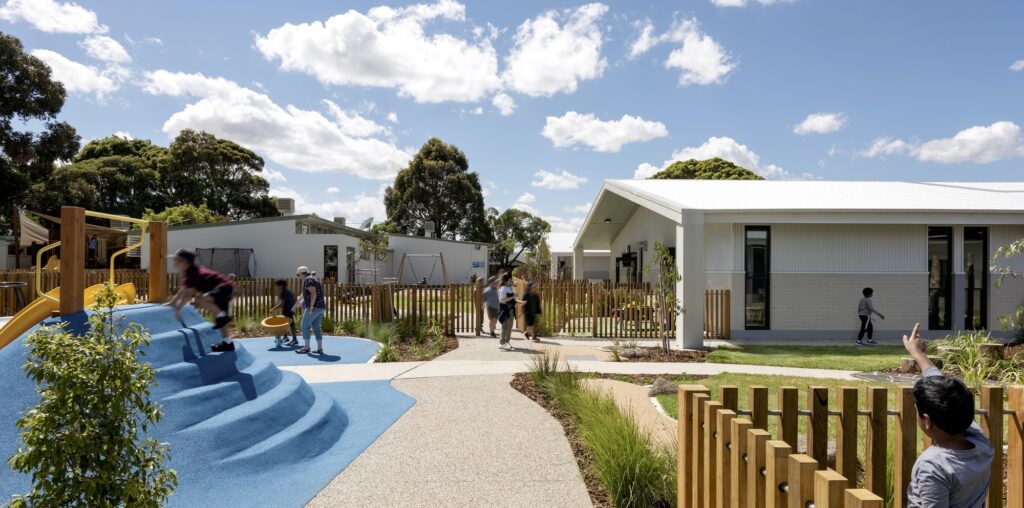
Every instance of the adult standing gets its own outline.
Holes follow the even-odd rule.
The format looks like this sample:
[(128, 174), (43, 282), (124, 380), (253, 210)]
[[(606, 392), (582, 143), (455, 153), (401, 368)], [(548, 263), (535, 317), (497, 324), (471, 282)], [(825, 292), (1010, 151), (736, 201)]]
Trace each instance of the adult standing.
[(499, 314), (498, 319), (501, 323), (502, 327), (499, 348), (508, 351), (515, 349), (511, 345), (511, 336), (515, 321), (515, 313), (517, 302), (515, 292), (512, 286), (512, 275), (507, 273), (502, 276), (502, 285), (499, 291)]
[(524, 305), (524, 315), (526, 324), (525, 339), (534, 342), (541, 342), (537, 336), (536, 331), (536, 325), (539, 317), (542, 313), (542, 308), (540, 296), (536, 291), (536, 282), (529, 282), (523, 299)]
[(88, 238), (87, 243), (88, 260), (90, 265), (94, 268), (98, 268), (98, 256), (97, 258), (98, 241), (95, 233)]
[(322, 321), (326, 310), (325, 300), (321, 283), (307, 267), (301, 265), (297, 270), (297, 276), (303, 278), (302, 291), (303, 296), (302, 303), (304, 311), (301, 323), (301, 328), (304, 340), (304, 347), (296, 351), (297, 354), (307, 354), (311, 352), (311, 335), (315, 335), (318, 348), (314, 354), (323, 355)]
[(488, 280), (488, 287), (483, 290), (482, 297), (483, 303), (485, 307), (489, 321), (490, 336), (496, 339), (496, 327), (500, 310), (499, 293), (500, 287), (498, 277), (494, 276)]

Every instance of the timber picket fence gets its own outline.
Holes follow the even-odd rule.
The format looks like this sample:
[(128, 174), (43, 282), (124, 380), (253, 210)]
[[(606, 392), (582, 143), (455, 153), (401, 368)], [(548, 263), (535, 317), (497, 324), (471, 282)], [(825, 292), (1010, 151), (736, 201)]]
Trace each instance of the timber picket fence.
[[(916, 411), (910, 387), (867, 388), (867, 401), (860, 405), (857, 388), (838, 388), (836, 404), (830, 404), (828, 388), (808, 387), (805, 391), (807, 410), (799, 409), (799, 390), (795, 387), (779, 387), (775, 409), (770, 409), (766, 387), (749, 386), (748, 407), (740, 410), (737, 386), (721, 386), (716, 400), (712, 400), (709, 389), (700, 385), (679, 386), (678, 467), (678, 507), (703, 507), (882, 508), (890, 498), (894, 507), (907, 506), (906, 491), (918, 452), (931, 444), (919, 437)], [(995, 449), (986, 507), (1024, 507), (1024, 386), (984, 386), (980, 392), (979, 423)], [(830, 425), (835, 431), (835, 454), (832, 468), (828, 448)], [(800, 420), (805, 420), (805, 449), (800, 451)], [(770, 418), (777, 418), (775, 436), (768, 433)], [(889, 396), (894, 395), (895, 408), (889, 409)], [(893, 471), (888, 482), (887, 466)], [(1004, 485), (1004, 444), (1006, 460)]]
[[(546, 281), (538, 283), (536, 290), (541, 297), (542, 307), (540, 334), (550, 336), (578, 336), (635, 339), (660, 337), (655, 304), (656, 296), (649, 284), (592, 283), (585, 281)], [(323, 278), (322, 284), (327, 305), (326, 317), (337, 323), (348, 321), (388, 322), (397, 319), (408, 319), (418, 322), (441, 321), (449, 331), (478, 334), (486, 318), (481, 299), (484, 282), (439, 285), (350, 284)], [(261, 321), (276, 304), (275, 278), (239, 278), (234, 281), (236, 289), (232, 312), (237, 318)], [(704, 294), (706, 338), (726, 339), (730, 337), (730, 295), (728, 290), (709, 290)], [(26, 282), (23, 294), (25, 304), (36, 298), (34, 270), (0, 270), (0, 281)], [(145, 270), (115, 270), (116, 283), (133, 283), (141, 300), (147, 297), (148, 276)], [(0, 294), (0, 315), (14, 315), (19, 309), (12, 290), (2, 290)], [(101, 283), (109, 278), (108, 270), (86, 270), (86, 286)], [(59, 271), (46, 271), (42, 273), (43, 292), (59, 286)], [(167, 286), (169, 294), (176, 292), (180, 284), (178, 275), (168, 273)], [(301, 290), (302, 278), (285, 278), (293, 293)], [(666, 332), (674, 335), (675, 315), (670, 315), (666, 325)], [(515, 286), (521, 296), (526, 284), (520, 280)]]

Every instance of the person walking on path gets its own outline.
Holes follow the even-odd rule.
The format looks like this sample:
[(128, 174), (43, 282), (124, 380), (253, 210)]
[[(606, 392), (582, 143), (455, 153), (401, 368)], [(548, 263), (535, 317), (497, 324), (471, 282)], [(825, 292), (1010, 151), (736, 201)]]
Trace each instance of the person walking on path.
[(482, 294), (482, 298), (489, 322), (490, 337), (497, 338), (496, 327), (500, 310), (499, 293), (500, 287), (498, 277), (494, 276), (488, 280), (488, 287), (483, 290)]
[(301, 328), (305, 346), (295, 352), (299, 354), (307, 354), (311, 352), (311, 335), (315, 335), (318, 347), (314, 354), (324, 355), (323, 347), (322, 322), (326, 309), (325, 300), (321, 283), (307, 267), (301, 265), (297, 270), (297, 276), (303, 278), (302, 294), (303, 294), (302, 304), (304, 311), (301, 321)]
[[(881, 319), (885, 319), (884, 315), (877, 311), (874, 306), (872, 301), (873, 289), (869, 287), (862, 289), (863, 298), (858, 302), (858, 313), (860, 321), (860, 327), (856, 343), (857, 346), (870, 345), (874, 345), (878, 343), (873, 340), (873, 333), (872, 314), (876, 315)], [(866, 334), (867, 340), (863, 341)]]
[(287, 334), (274, 338), (278, 345), (284, 345), (293, 346), (298, 345), (296, 330), (295, 315), (295, 309), (298, 304), (295, 294), (289, 290), (285, 279), (278, 279), (275, 283), (278, 290), (278, 304), (269, 310), (272, 314), (275, 309), (280, 308), (283, 316), (288, 318), (292, 337), (290, 341), (287, 340)]
[(510, 342), (515, 320), (516, 307), (518, 303), (512, 284), (512, 275), (507, 273), (502, 276), (502, 285), (499, 291), (499, 314), (498, 319), (501, 324), (501, 336), (498, 348), (508, 351), (514, 350)]
[(231, 337), (229, 323), (233, 320), (229, 314), (229, 308), (235, 289), (229, 278), (221, 273), (199, 266), (194, 252), (180, 248), (173, 256), (174, 266), (181, 274), (181, 288), (167, 305), (173, 306), (175, 318), (181, 320), (180, 310), (194, 295), (197, 305), (215, 316), (214, 330), (220, 330), (223, 341), (210, 347), (213, 352), (235, 351), (235, 346)]
[(523, 299), (524, 309), (524, 315), (526, 324), (525, 339), (534, 342), (541, 342), (535, 332), (535, 328), (538, 318), (542, 313), (540, 296), (536, 291), (536, 282), (529, 282)]

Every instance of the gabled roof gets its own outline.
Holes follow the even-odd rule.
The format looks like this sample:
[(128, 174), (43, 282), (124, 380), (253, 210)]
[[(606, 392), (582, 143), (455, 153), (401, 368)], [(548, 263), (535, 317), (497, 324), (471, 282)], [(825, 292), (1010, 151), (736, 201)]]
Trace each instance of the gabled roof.
[(252, 224), (279, 222), (288, 221), (310, 223), (316, 224), (331, 229), (337, 233), (362, 238), (378, 238), (379, 236), (374, 233), (342, 225), (335, 222), (324, 219), (314, 214), (305, 214), (303, 215), (287, 215), (232, 221), (173, 226), (168, 227), (169, 231), (217, 227), (225, 227)]

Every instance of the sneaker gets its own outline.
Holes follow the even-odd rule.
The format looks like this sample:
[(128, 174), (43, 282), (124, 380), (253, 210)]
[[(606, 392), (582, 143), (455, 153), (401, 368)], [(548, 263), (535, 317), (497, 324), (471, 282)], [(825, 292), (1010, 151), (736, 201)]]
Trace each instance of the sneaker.
[(855, 343), (855, 346), (863, 346), (865, 345), (863, 341), (859, 340), (858, 339)]
[(511, 345), (512, 344), (505, 344), (501, 344), (500, 343), (499, 348), (503, 350), (510, 351), (514, 349)]
[(491, 338), (497, 338), (498, 336), (495, 332), (491, 332), (490, 335)]
[(289, 341), (284, 343), (284, 345), (291, 346), (296, 346), (298, 345), (298, 341), (295, 339), (293, 339)]
[(325, 354), (323, 350), (321, 349), (317, 349), (314, 353), (318, 355), (323, 355)]
[(866, 342), (867, 345), (877, 345), (878, 343), (872, 339), (868, 338)]
[(532, 342), (536, 343), (540, 343), (541, 341), (538, 337), (534, 336), (533, 336), (531, 340)]
[(226, 342), (221, 342), (210, 347), (213, 352), (226, 352), (235, 351), (235, 346), (233, 342), (230, 343)]
[(312, 351), (309, 348), (305, 347), (295, 351), (296, 354), (308, 354)]

